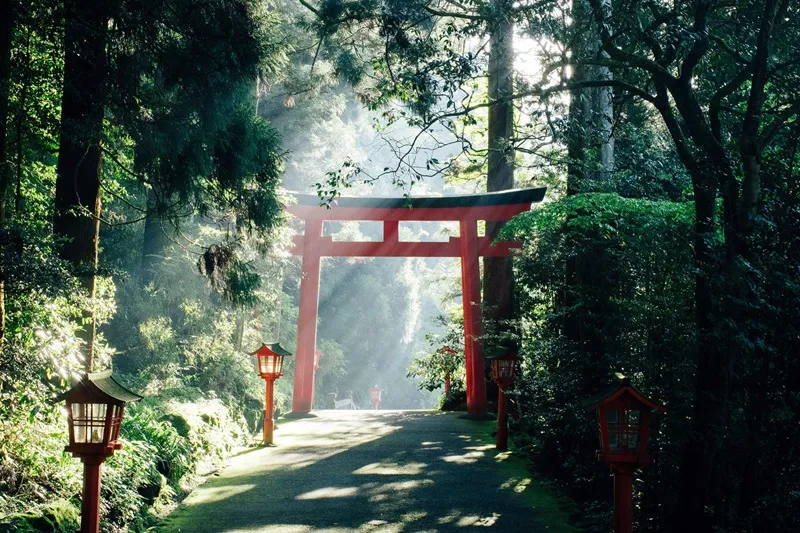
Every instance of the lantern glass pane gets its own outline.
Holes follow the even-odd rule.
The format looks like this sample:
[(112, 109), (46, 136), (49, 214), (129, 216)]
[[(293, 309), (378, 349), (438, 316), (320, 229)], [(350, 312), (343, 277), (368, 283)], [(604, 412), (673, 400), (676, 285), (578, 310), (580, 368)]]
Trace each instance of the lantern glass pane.
[(267, 355), (262, 355), (259, 357), (260, 367), (260, 373), (265, 374), (271, 373), (271, 358)]
[(71, 411), (75, 443), (85, 444), (92, 443), (102, 443), (104, 442), (107, 405), (95, 403), (73, 403), (71, 406)]
[(280, 376), (282, 372), (283, 357), (281, 356), (270, 354), (265, 354), (263, 355), (259, 355), (259, 372), (263, 375)]
[(111, 422), (110, 435), (109, 442), (116, 442), (119, 437), (122, 415), (122, 406), (112, 405), (111, 408), (112, 409)]
[(500, 360), (499, 371), (499, 376), (502, 378), (512, 378), (514, 375), (514, 365), (515, 361), (510, 359), (506, 359), (504, 360)]
[(514, 381), (516, 366), (516, 360), (512, 358), (497, 358), (492, 360), (492, 377), (494, 381), (503, 384), (506, 386), (510, 385)]
[(609, 444), (609, 449), (617, 451), (635, 451), (638, 446), (639, 424), (639, 410), (609, 410), (606, 414), (607, 420)]

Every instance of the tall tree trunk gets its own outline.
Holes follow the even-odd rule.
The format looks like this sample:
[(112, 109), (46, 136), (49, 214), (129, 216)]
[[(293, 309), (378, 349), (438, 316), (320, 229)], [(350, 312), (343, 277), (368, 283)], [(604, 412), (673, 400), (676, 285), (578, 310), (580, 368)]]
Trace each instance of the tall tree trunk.
[(64, 82), (61, 112), (61, 134), (57, 170), (53, 232), (60, 245), (60, 256), (72, 264), (90, 298), (90, 307), (83, 321), (82, 339), (85, 343), (85, 361), (87, 370), (91, 371), (94, 365), (95, 318), (94, 305), (98, 251), (100, 204), (101, 146), (104, 106), (107, 88), (106, 35), (109, 18), (106, 3), (87, 0), (66, 0)]
[(6, 201), (11, 179), (11, 172), (6, 149), (8, 108), (10, 79), (10, 66), (12, 39), (15, 15), (14, 7), (11, 0), (0, 0), (0, 13), (4, 13), (0, 25), (0, 241), (0, 346), (4, 342), (6, 325), (5, 298), (5, 250), (8, 244), (8, 235), (6, 230), (7, 210)]
[[(487, 192), (506, 190), (514, 187), (513, 110), (513, 64), (514, 60), (513, 39), (512, 2), (508, 0), (493, 0), (494, 16), (490, 30), (490, 52), (488, 74), (488, 96), (490, 101), (497, 102), (488, 109), (488, 159)], [(484, 280), (483, 297), (484, 317), (490, 330), (501, 333), (508, 328), (508, 322), (512, 317), (513, 272), (510, 258), (486, 258), (484, 260)], [(486, 236), (494, 240), (502, 227), (502, 223), (486, 221)]]
[(6, 217), (6, 195), (10, 186), (11, 178), (10, 162), (8, 160), (6, 139), (7, 135), (7, 126), (11, 67), (10, 63), (15, 13), (14, 5), (12, 0), (0, 0), (0, 13), (4, 14), (0, 22), (0, 223), (5, 223)]
[[(568, 154), (568, 172), (567, 193), (571, 195), (596, 189), (596, 182), (605, 180), (613, 172), (614, 162), (613, 113), (613, 90), (608, 86), (572, 90), (569, 111), (569, 126), (567, 142)], [(571, 81), (576, 82), (612, 80), (612, 75), (608, 67), (602, 66), (585, 65), (585, 61), (607, 56), (602, 50), (601, 38), (597, 29), (591, 7), (586, 0), (574, 0), (573, 4), (572, 39), (571, 38), (573, 63)], [(610, 11), (610, 0), (603, 0), (602, 7)]]
[(277, 301), (275, 307), (275, 317), (273, 334), (274, 342), (281, 342), (282, 318), (282, 311), (284, 296), (284, 294), (290, 290), (290, 277), (285, 274), (286, 267), (285, 266), (280, 269), (280, 282), (277, 288)]
[(681, 522), (699, 531), (712, 531), (708, 509), (713, 488), (708, 485), (712, 482), (718, 452), (722, 447), (727, 421), (727, 401), (730, 392), (731, 372), (713, 332), (716, 312), (714, 302), (716, 298), (714, 284), (719, 279), (719, 268), (710, 245), (715, 227), (715, 210), (716, 180), (699, 177), (695, 180), (695, 264), (697, 271), (695, 286), (695, 310), (699, 341), (697, 359), (695, 403), (692, 418), (692, 433), (685, 445), (681, 468), (682, 486), (679, 499)]
[[(755, 54), (753, 58), (748, 102), (740, 135), (740, 159), (743, 171), (740, 190), (733, 163), (712, 130), (688, 82), (671, 86), (671, 93), (695, 144), (704, 149), (703, 164), (692, 173), (696, 210), (695, 260), (698, 273), (695, 296), (699, 342), (697, 357), (697, 380), (691, 435), (684, 448), (681, 469), (682, 486), (679, 501), (679, 527), (691, 526), (697, 531), (712, 531), (715, 526), (724, 526), (725, 504), (720, 473), (726, 471), (725, 454), (720, 453), (726, 441), (730, 416), (730, 402), (735, 366), (744, 350), (739, 338), (749, 319), (746, 313), (747, 303), (758, 299), (755, 288), (760, 279), (747, 270), (751, 260), (749, 243), (760, 196), (761, 151), (764, 145), (760, 135), (764, 90), (768, 77), (770, 42), (779, 5), (773, 0), (765, 0)], [(714, 242), (716, 192), (721, 192), (725, 242), (724, 260), (715, 259), (710, 243)]]
[[(565, 289), (560, 301), (568, 311), (564, 321), (564, 334), (578, 350), (585, 352), (584, 382), (581, 387), (591, 390), (611, 369), (607, 368), (605, 355), (604, 318), (609, 296), (608, 270), (614, 266), (605, 262), (605, 269), (598, 264), (602, 257), (594, 256), (594, 251), (585, 251), (567, 259)], [(567, 137), (568, 163), (567, 194), (572, 195), (599, 189), (598, 184), (608, 178), (613, 170), (614, 161), (613, 114), (613, 92), (608, 86), (573, 90), (571, 96)], [(591, 7), (586, 0), (574, 0), (572, 15), (572, 82), (610, 80), (610, 70), (606, 67), (586, 65), (585, 61), (602, 56), (601, 41)], [(603, 0), (603, 8), (611, 9), (608, 0)]]
[(141, 267), (141, 278), (142, 286), (146, 286), (155, 280), (156, 275), (163, 264), (169, 243), (168, 235), (165, 233), (164, 220), (159, 212), (156, 192), (150, 191), (147, 198), (147, 214), (145, 223), (142, 250)]
[(244, 307), (240, 307), (235, 313), (235, 321), (234, 344), (237, 351), (241, 352), (243, 348), (244, 333), (247, 311)]

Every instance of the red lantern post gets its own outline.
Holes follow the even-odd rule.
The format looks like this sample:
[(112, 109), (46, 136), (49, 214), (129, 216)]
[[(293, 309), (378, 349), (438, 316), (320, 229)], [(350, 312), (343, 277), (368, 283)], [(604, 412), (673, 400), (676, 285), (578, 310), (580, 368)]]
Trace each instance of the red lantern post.
[[(450, 361), (447, 361), (445, 365), (444, 383), (445, 391), (444, 391), (446, 396), (450, 396), (451, 386), (451, 374), (449, 369), (449, 365)], [(441, 350), (449, 359), (455, 357), (456, 353), (453, 349), (448, 346), (444, 346)]]
[(382, 390), (376, 385), (370, 389), (369, 392), (370, 401), (376, 411), (377, 410), (382, 398), (381, 399)]
[(506, 352), (493, 356), (487, 358), (491, 363), (493, 381), (497, 384), (499, 390), (498, 395), (496, 444), (496, 449), (501, 450), (507, 450), (508, 444), (508, 429), (506, 391), (514, 382), (516, 373), (516, 367), (519, 360), (516, 354), (511, 352)]
[(265, 381), (265, 401), (263, 435), (263, 445), (274, 445), (274, 440), (273, 436), (274, 432), (274, 381), (281, 377), (284, 357), (293, 355), (281, 347), (279, 343), (268, 344), (264, 344), (257, 350), (249, 355), (257, 356), (258, 370), (259, 374)]
[(81, 459), (84, 465), (84, 479), (81, 521), (81, 533), (98, 533), (100, 524), (99, 513), (101, 466), (114, 452), (123, 446), (118, 441), (125, 404), (141, 400), (142, 397), (126, 389), (116, 381), (109, 370), (104, 372), (86, 374), (80, 382), (58, 398), (57, 401), (66, 400), (69, 429), (69, 444), (64, 450)]
[(666, 408), (647, 398), (631, 385), (630, 379), (617, 373), (618, 383), (586, 402), (588, 408), (596, 410), (600, 439), (601, 449), (598, 453), (598, 459), (607, 462), (614, 477), (614, 533), (632, 533), (632, 476), (638, 468), (648, 463), (647, 446), (651, 416), (653, 411), (666, 412)]

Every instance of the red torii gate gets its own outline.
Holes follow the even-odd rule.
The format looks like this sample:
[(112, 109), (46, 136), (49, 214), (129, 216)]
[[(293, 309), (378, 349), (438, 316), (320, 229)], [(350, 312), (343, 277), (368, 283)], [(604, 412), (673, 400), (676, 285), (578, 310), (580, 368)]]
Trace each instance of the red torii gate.
[[(321, 257), (461, 257), (465, 345), (467, 407), (470, 414), (484, 414), (486, 410), (486, 392), (483, 348), (481, 342), (481, 295), (479, 257), (508, 257), (512, 248), (520, 248), (520, 243), (502, 242), (493, 245), (488, 237), (478, 237), (477, 224), (479, 220), (494, 222), (507, 220), (530, 209), (531, 204), (543, 200), (546, 188), (531, 188), (472, 195), (406, 198), (338, 197), (330, 209), (320, 206), (317, 195), (294, 194), (299, 203), (286, 207), (289, 213), (305, 221), (304, 235), (295, 236), (292, 254), (303, 256), (292, 406), (292, 413), (307, 413), (311, 411), (314, 391), (314, 365)], [(459, 237), (451, 237), (448, 242), (404, 242), (399, 240), (399, 221), (459, 221)], [(334, 242), (330, 236), (322, 237), (324, 221), (383, 221), (383, 240), (375, 242)]]

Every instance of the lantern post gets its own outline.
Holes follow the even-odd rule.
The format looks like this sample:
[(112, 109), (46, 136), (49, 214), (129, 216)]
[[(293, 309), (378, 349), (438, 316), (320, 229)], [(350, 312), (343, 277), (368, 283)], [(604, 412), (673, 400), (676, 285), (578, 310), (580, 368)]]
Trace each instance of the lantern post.
[(630, 379), (620, 374), (616, 374), (617, 383), (585, 402), (588, 409), (596, 411), (601, 447), (597, 454), (598, 460), (604, 460), (609, 466), (614, 478), (614, 533), (632, 533), (633, 527), (632, 479), (636, 470), (648, 463), (647, 446), (651, 418), (653, 411), (666, 412), (666, 407), (656, 403), (643, 395), (631, 384)]
[(274, 381), (281, 377), (284, 357), (293, 355), (276, 343), (264, 344), (257, 350), (249, 355), (255, 355), (257, 359), (258, 371), (261, 378), (265, 380), (265, 399), (263, 433), (263, 445), (274, 445)]
[(126, 403), (138, 401), (143, 397), (128, 390), (116, 381), (109, 370), (96, 373), (88, 373), (71, 389), (57, 398), (57, 401), (65, 401), (68, 416), (69, 444), (64, 450), (81, 459), (84, 465), (83, 493), (81, 517), (81, 533), (98, 533), (100, 526), (99, 511), (101, 476), (101, 466), (115, 451), (122, 448), (122, 444), (118, 442), (121, 424)]
[(370, 401), (373, 406), (373, 409), (377, 410), (382, 398), (381, 399), (382, 390), (376, 385), (370, 389), (369, 392)]
[(496, 445), (496, 449), (506, 451), (508, 447), (508, 427), (507, 410), (506, 389), (512, 385), (515, 379), (516, 373), (516, 369), (519, 359), (515, 353), (508, 351), (492, 356), (486, 356), (490, 360), (492, 371), (492, 378), (498, 387), (497, 418)]
[(456, 353), (453, 349), (448, 346), (444, 346), (440, 351), (449, 359), (445, 362), (444, 379), (444, 388), (445, 396), (449, 396), (451, 389), (451, 376), (450, 367), (451, 359), (455, 357)]

